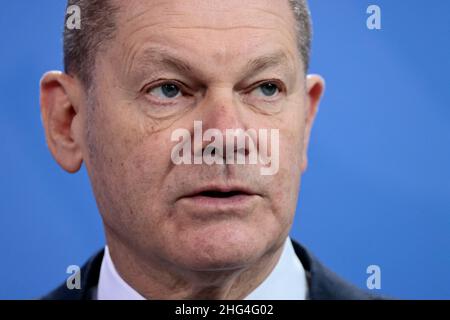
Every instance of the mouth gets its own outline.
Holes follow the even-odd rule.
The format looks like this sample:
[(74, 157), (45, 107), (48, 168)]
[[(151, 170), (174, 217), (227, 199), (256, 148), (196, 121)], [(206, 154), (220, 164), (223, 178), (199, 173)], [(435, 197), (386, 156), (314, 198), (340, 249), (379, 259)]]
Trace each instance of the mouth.
[(199, 196), (203, 197), (220, 198), (229, 198), (237, 196), (250, 196), (258, 194), (251, 189), (239, 186), (203, 186), (205, 187), (198, 188), (183, 197), (195, 197)]
[(248, 188), (236, 187), (225, 187), (213, 186), (211, 187), (207, 187), (201, 188), (190, 193), (181, 198), (185, 200), (198, 207), (232, 207), (242, 205), (254, 199), (260, 195)]
[(226, 192), (215, 190), (207, 190), (209, 191), (204, 191), (199, 193), (193, 196), (198, 196), (216, 198), (229, 198), (242, 195), (249, 195), (248, 193), (237, 190), (229, 191), (224, 191)]

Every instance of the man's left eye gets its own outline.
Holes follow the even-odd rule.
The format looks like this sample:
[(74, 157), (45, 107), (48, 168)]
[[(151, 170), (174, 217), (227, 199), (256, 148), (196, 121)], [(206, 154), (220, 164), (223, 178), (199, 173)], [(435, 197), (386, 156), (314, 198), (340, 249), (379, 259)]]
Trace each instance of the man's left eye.
[(260, 85), (256, 88), (253, 91), (260, 95), (262, 95), (266, 97), (272, 97), (278, 94), (280, 90), (277, 84), (276, 84), (272, 82), (268, 82)]

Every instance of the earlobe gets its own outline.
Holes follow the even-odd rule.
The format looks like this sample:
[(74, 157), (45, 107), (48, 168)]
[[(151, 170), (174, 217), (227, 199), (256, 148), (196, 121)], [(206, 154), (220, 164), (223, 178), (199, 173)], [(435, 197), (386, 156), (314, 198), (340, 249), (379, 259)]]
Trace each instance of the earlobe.
[(80, 136), (81, 125), (79, 117), (79, 107), (80, 97), (78, 85), (73, 78), (68, 75), (61, 72), (54, 71), (45, 73), (40, 82), (40, 93), (41, 117), (45, 131), (47, 144), (51, 153), (60, 166), (65, 170), (71, 173), (77, 172), (80, 168), (82, 163), (82, 155), (80, 143)]
[(325, 81), (321, 76), (317, 75), (308, 75), (306, 79), (306, 101), (305, 110), (305, 129), (304, 134), (302, 155), (301, 172), (305, 172), (307, 167), (308, 162), (308, 158), (307, 154), (311, 131), (319, 106), (320, 101), (325, 89)]

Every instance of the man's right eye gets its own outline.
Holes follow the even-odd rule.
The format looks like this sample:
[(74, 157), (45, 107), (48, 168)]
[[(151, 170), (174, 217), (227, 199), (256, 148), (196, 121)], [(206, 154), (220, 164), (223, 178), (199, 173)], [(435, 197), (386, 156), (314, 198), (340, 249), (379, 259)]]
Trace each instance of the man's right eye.
[(159, 99), (173, 99), (178, 97), (181, 95), (181, 91), (180, 87), (176, 84), (172, 83), (167, 83), (152, 87), (147, 89), (147, 93)]

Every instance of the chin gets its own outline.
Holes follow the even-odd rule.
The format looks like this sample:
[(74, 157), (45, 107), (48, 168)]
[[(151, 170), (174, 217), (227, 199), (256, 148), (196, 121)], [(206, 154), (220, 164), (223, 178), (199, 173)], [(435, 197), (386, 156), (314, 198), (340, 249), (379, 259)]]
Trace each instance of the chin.
[(243, 268), (251, 264), (261, 257), (266, 251), (270, 244), (270, 240), (263, 236), (264, 233), (258, 231), (253, 228), (248, 228), (236, 226), (225, 226), (210, 226), (200, 230), (193, 231), (183, 240), (180, 239), (180, 244), (177, 248), (178, 254), (177, 260), (188, 269), (195, 270), (230, 270)]

